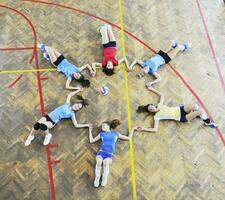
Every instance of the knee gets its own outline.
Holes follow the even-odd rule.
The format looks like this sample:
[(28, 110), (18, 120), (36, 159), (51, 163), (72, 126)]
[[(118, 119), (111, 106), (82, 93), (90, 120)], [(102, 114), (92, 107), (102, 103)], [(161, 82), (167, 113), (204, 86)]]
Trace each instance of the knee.
[(33, 127), (36, 131), (40, 129), (40, 125), (42, 125), (38, 122), (36, 124), (35, 123)]
[(45, 131), (49, 128), (44, 124), (40, 124), (40, 129), (43, 131)]
[(102, 159), (97, 157), (96, 160), (96, 165), (100, 167), (102, 164)]

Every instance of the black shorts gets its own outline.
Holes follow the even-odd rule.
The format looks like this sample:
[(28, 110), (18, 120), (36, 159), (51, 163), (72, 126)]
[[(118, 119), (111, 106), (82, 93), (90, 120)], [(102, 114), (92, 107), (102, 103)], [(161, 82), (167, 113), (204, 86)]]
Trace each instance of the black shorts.
[(111, 41), (111, 42), (104, 44), (103, 45), (104, 50), (105, 48), (114, 47), (115, 48), (117, 46), (116, 41)]
[(46, 121), (48, 121), (52, 123), (54, 126), (55, 124), (55, 122), (48, 116), (50, 115), (45, 115)]
[(185, 122), (183, 123), (188, 122), (187, 118), (186, 117), (187, 113), (184, 109), (184, 106), (180, 106), (180, 111), (181, 115), (180, 122)]
[(66, 58), (62, 55), (60, 55), (55, 62), (53, 62), (55, 66), (57, 66)]
[(164, 52), (161, 50), (158, 52), (158, 56), (159, 55), (164, 59), (166, 64), (170, 62), (171, 60), (171, 59), (168, 54)]

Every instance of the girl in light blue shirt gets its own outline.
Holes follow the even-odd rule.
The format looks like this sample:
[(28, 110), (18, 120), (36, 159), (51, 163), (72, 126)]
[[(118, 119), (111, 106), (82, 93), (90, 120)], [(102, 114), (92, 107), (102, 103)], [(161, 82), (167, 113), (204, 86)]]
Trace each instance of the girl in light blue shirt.
[(49, 144), (52, 137), (52, 134), (48, 130), (52, 128), (57, 124), (63, 119), (71, 119), (75, 127), (78, 128), (90, 127), (90, 124), (79, 124), (76, 119), (76, 115), (75, 114), (85, 106), (89, 105), (88, 104), (87, 100), (82, 97), (83, 96), (77, 95), (77, 99), (78, 99), (76, 103), (72, 105), (71, 102), (71, 98), (76, 94), (83, 90), (80, 88), (76, 88), (76, 91), (73, 92), (68, 95), (67, 99), (65, 104), (58, 107), (51, 112), (41, 118), (38, 122), (34, 124), (30, 133), (25, 142), (25, 146), (29, 146), (34, 139), (35, 137), (35, 133), (39, 133), (37, 132), (42, 131), (45, 133), (45, 138), (43, 144), (45, 145)]
[(152, 81), (147, 83), (147, 87), (151, 87), (152, 85), (158, 83), (160, 80), (161, 82), (161, 77), (157, 71), (158, 71), (159, 67), (163, 66), (163, 65), (168, 63), (178, 55), (178, 53), (183, 52), (190, 48), (191, 46), (191, 44), (190, 43), (186, 43), (182, 45), (178, 44), (176, 41), (172, 41), (172, 46), (170, 46), (169, 50), (165, 52), (161, 50), (159, 52), (149, 59), (145, 61), (143, 61), (135, 59), (128, 69), (128, 71), (131, 71), (136, 64), (140, 65), (142, 69), (139, 75), (137, 76), (140, 78), (147, 74), (153, 75), (156, 79)]
[(77, 88), (72, 86), (71, 87), (71, 83), (73, 79), (74, 79), (82, 85), (82, 87), (89, 87), (90, 85), (90, 81), (86, 79), (85, 78), (83, 74), (81, 72), (86, 69), (89, 69), (90, 73), (91, 76), (95, 76), (96, 72), (96, 70), (95, 66), (91, 66), (88, 64), (85, 65), (81, 67), (78, 67), (68, 61), (63, 55), (53, 48), (45, 45), (46, 44), (38, 44), (38, 48), (40, 48), (43, 53), (43, 55), (46, 60), (50, 60), (50, 61), (53, 65), (57, 67), (57, 71), (63, 73), (67, 78), (66, 85), (66, 89), (74, 90), (73, 89)]

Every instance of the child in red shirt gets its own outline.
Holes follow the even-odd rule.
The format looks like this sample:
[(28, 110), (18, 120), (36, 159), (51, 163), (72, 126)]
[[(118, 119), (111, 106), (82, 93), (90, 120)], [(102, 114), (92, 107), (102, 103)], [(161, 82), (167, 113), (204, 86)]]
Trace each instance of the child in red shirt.
[(102, 71), (107, 75), (110, 76), (114, 74), (114, 66), (116, 66), (124, 62), (128, 68), (128, 61), (126, 57), (119, 60), (116, 59), (117, 46), (115, 37), (112, 31), (112, 27), (110, 25), (106, 24), (100, 28), (100, 32), (102, 37), (102, 44), (104, 49), (103, 52), (103, 62), (101, 63), (92, 63), (92, 65), (93, 67), (100, 66), (102, 67)]

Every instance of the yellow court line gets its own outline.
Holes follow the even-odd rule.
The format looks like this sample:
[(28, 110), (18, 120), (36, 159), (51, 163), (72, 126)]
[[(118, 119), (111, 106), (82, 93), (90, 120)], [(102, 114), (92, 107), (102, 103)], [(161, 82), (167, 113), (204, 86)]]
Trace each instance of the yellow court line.
[(54, 68), (47, 68), (45, 69), (37, 69), (23, 70), (0, 70), (0, 74), (7, 74), (22, 73), (27, 73), (40, 72), (44, 72), (55, 71), (58, 69)]
[[(131, 129), (131, 116), (130, 103), (129, 92), (128, 77), (126, 69), (126, 67), (123, 63), (123, 69), (125, 82), (126, 98), (126, 105), (128, 121), (128, 130), (130, 133)], [(134, 159), (134, 155), (133, 144), (132, 138), (129, 142), (130, 146), (130, 151), (131, 169), (132, 182), (133, 194), (133, 199), (136, 200), (137, 200), (136, 182), (135, 177)], [(123, 57), (127, 56), (126, 55), (125, 42), (124, 30), (123, 13), (122, 4), (122, 0), (119, 0), (120, 14), (121, 35), (122, 41), (122, 47)]]

